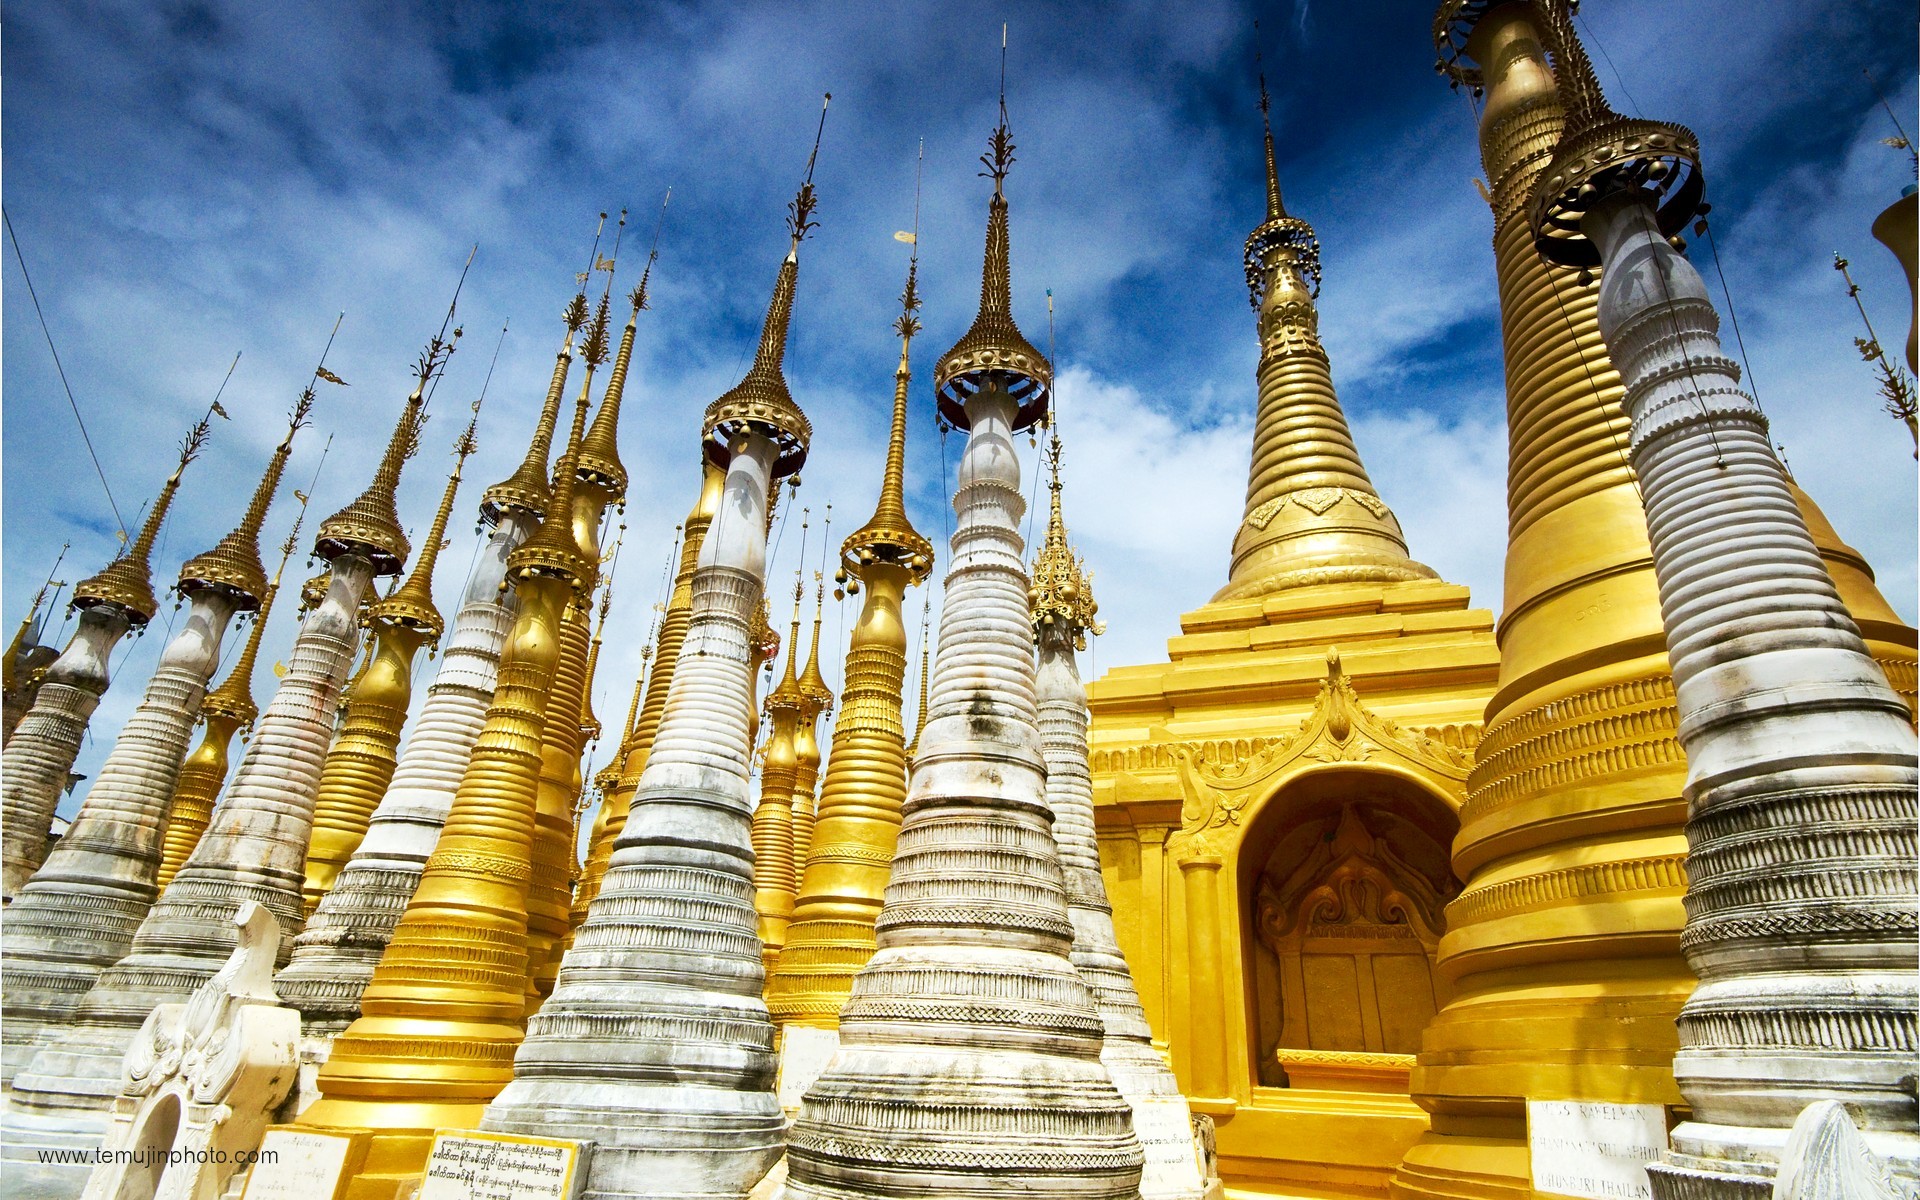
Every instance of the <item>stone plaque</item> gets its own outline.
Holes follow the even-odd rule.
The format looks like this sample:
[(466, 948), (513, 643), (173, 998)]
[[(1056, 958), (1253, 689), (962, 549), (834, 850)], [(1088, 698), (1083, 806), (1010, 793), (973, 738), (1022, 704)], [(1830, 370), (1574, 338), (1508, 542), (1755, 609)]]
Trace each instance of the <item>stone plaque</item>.
[(839, 1042), (837, 1030), (789, 1026), (782, 1031), (776, 1088), (779, 1105), (790, 1114), (801, 1109), (804, 1093), (824, 1072), (837, 1053)]
[(574, 1200), (583, 1187), (586, 1152), (591, 1143), (561, 1139), (526, 1137), (467, 1130), (437, 1130), (417, 1200)]
[(1666, 1112), (1663, 1105), (1530, 1100), (1526, 1103), (1533, 1186), (1538, 1191), (1588, 1200), (1651, 1200), (1652, 1194), (1645, 1169), (1668, 1148)]
[(344, 1135), (274, 1127), (267, 1130), (260, 1144), (259, 1156), (249, 1172), (241, 1200), (336, 1200), (351, 1172), (364, 1154), (365, 1135)]
[(1184, 1098), (1179, 1096), (1144, 1096), (1131, 1099), (1134, 1128), (1144, 1150), (1145, 1162), (1141, 1183), (1142, 1192), (1197, 1194), (1204, 1189), (1205, 1182), (1189, 1110)]

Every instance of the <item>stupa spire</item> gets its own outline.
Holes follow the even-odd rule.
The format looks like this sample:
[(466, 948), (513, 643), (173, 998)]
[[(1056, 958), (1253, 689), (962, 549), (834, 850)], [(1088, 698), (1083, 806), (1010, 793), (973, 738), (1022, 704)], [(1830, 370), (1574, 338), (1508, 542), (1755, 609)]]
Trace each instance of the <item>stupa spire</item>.
[[(803, 572), (796, 568), (793, 589), (793, 606), (783, 674), (761, 703), (770, 720), (761, 760), (761, 793), (751, 819), (750, 834), (754, 849), (755, 907), (763, 964), (769, 971), (786, 940), (786, 932), (794, 906), (799, 864), (794, 853), (793, 802), (797, 769), (795, 738), (797, 724), (806, 702), (799, 671), (801, 612), (804, 590)], [(802, 557), (804, 562), (806, 521), (802, 522)]]
[(152, 588), (150, 560), (152, 548), (178, 489), (186, 467), (200, 454), (210, 433), (210, 417), (203, 417), (183, 439), (175, 471), (167, 479), (128, 549), (102, 571), (78, 583), (73, 590), (70, 606), (81, 611), (102, 605), (121, 612), (135, 629), (143, 626), (151, 619), (158, 607)]
[(297, 546), (307, 506), (303, 498), (299, 514), (281, 549), (281, 560), (265, 590), (243, 647), (224, 681), (207, 695), (200, 708), (205, 728), (200, 745), (183, 760), (168, 809), (160, 863), (155, 882), (156, 894), (163, 892), (198, 843), (210, 819), (214, 804), (228, 774), (230, 745), (236, 733), (244, 739), (260, 713), (251, 688), (261, 644), (287, 564)]
[(298, 431), (306, 426), (315, 400), (315, 390), (311, 382), (300, 393), (289, 416), (287, 432), (270, 457), (265, 470), (237, 526), (212, 549), (188, 560), (182, 567), (179, 586), (184, 595), (208, 587), (224, 588), (237, 598), (237, 611), (252, 611), (260, 607), (267, 582), (259, 548), (259, 534), (292, 454), (292, 446)]
[(6, 745), (0, 771), (0, 903), (9, 903), (46, 858), (46, 843), (60, 796), (64, 793), (91, 716), (110, 683), (108, 664), (112, 649), (129, 630), (144, 628), (156, 610), (149, 561), (154, 541), (176, 493), (185, 468), (199, 452), (208, 436), (210, 417), (203, 417), (184, 439), (176, 468), (163, 486), (133, 542), (102, 571), (75, 586), (69, 605), (81, 614), (77, 628), (57, 659), (48, 667), (29, 710)]
[(930, 717), (912, 774), (870, 959), (855, 978), (839, 1019), (839, 1051), (809, 1088), (787, 1136), (788, 1195), (797, 1200), (891, 1195), (905, 1176), (930, 1193), (986, 1194), (1016, 1175), (1027, 1190), (1116, 1199), (1138, 1195), (1143, 1158), (1129, 1110), (1098, 1060), (1100, 1042), (1093, 998), (1068, 958), (1072, 936), (1058, 854), (1052, 842), (1036, 709), (1020, 526), (1025, 507), (1012, 435), (1046, 416), (1052, 368), (997, 306), (1007, 294), (1004, 179), (1013, 154), (1002, 89), (1001, 115), (984, 160), (993, 179), (983, 305), (973, 327), (935, 369), (942, 416), (967, 432), (953, 505), (956, 517)]
[[(610, 868), (575, 935), (553, 992), (532, 1019), (513, 1062), (513, 1081), (486, 1110), (483, 1129), (592, 1139), (596, 1144), (585, 1187), (596, 1194), (645, 1193), (664, 1179), (714, 1195), (744, 1194), (780, 1154), (782, 1123), (770, 1089), (772, 1028), (761, 999), (760, 947), (754, 935), (750, 773), (755, 621), (764, 585), (769, 490), (804, 463), (811, 430), (778, 374), (797, 269), (797, 244), (811, 225), (812, 189), (809, 177), (789, 214), (790, 241), (756, 363), (741, 384), (708, 406), (701, 437), (707, 460), (726, 469), (716, 516), (693, 573), (686, 639), (630, 816), (618, 832)], [(683, 887), (692, 872), (702, 880), (697, 897)]]
[(1050, 511), (1044, 543), (1034, 562), (1029, 599), (1037, 654), (1035, 694), (1042, 752), (1046, 763), (1045, 797), (1053, 815), (1052, 836), (1058, 850), (1073, 937), (1070, 959), (1092, 994), (1104, 1031), (1100, 1057), (1134, 1114), (1133, 1124), (1151, 1167), (1142, 1174), (1140, 1194), (1143, 1200), (1199, 1200), (1206, 1190), (1190, 1133), (1192, 1116), (1168, 1063), (1152, 1045), (1150, 1028), (1114, 928), (1113, 913), (1100, 868), (1089, 760), (1089, 710), (1075, 652), (1086, 648), (1086, 635), (1105, 632), (1083, 563), (1070, 547), (1061, 504), (1061, 440), (1056, 426), (1044, 453), (1049, 473)]
[[(548, 388), (526, 457), (512, 475), (488, 488), (482, 500), (481, 515), (488, 524), (496, 523), (505, 513), (515, 510), (538, 518), (546, 512), (550, 499), (549, 464), (566, 383), (574, 354), (574, 339), (587, 325), (592, 314), (586, 296), (586, 285), (591, 276), (591, 270), (579, 276), (580, 287), (563, 311), (564, 336), (562, 346), (557, 353)], [(597, 249), (607, 215), (601, 211), (590, 254), (590, 267), (598, 262)]]
[[(873, 924), (879, 912), (906, 794), (907, 756), (903, 740), (902, 694), (907, 650), (902, 610), (906, 588), (923, 583), (933, 567), (933, 547), (911, 524), (904, 507), (907, 397), (911, 380), (910, 343), (920, 328), (917, 282), (918, 180), (911, 258), (894, 329), (900, 338), (886, 463), (873, 516), (841, 544), (837, 584), (864, 599), (846, 650), (842, 712), (836, 724), (816, 812), (810, 788), (794, 794), (795, 853), (799, 869), (798, 893), (784, 946), (768, 980), (768, 1009), (783, 1028), (781, 1094), (792, 1097), (805, 1089), (804, 1064), (825, 1061), (802, 1042), (829, 1043), (856, 973), (874, 953)], [(807, 678), (817, 676), (818, 620)]]
[(1235, 542), (1229, 580), (1215, 601), (1257, 598), (1289, 587), (1346, 582), (1392, 582), (1436, 578), (1430, 569), (1409, 559), (1400, 526), (1377, 492), (1364, 468), (1333, 385), (1327, 354), (1319, 338), (1316, 301), (1321, 277), (1318, 237), (1309, 223), (1288, 213), (1281, 198), (1270, 120), (1270, 102), (1262, 71), (1259, 91), (1266, 165), (1266, 220), (1247, 238), (1244, 255), (1246, 278), (1260, 336), (1259, 394), (1245, 511)]

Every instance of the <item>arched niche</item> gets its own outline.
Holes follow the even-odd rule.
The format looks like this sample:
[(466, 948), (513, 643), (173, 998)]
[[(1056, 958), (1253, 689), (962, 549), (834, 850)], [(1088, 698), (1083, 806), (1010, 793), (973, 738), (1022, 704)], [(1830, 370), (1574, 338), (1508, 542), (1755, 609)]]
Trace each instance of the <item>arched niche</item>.
[[(1450, 805), (1428, 787), (1396, 771), (1358, 764), (1309, 770), (1287, 779), (1253, 815), (1238, 855), (1238, 904), (1253, 1078), (1264, 1086), (1352, 1086), (1371, 1091), (1405, 1076), (1395, 1060), (1418, 1051), (1421, 1031), (1443, 1000), (1433, 969), (1446, 904), (1461, 889), (1448, 860), (1458, 821)], [(1313, 1082), (1289, 1078), (1287, 1058), (1299, 1074), (1312, 1062)]]

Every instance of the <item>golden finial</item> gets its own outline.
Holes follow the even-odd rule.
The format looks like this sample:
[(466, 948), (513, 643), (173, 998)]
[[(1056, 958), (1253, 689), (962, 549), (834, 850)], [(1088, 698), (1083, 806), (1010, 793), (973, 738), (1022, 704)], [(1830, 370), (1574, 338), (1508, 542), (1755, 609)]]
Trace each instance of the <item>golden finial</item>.
[(623, 522), (618, 528), (613, 547), (605, 559), (607, 568), (601, 578), (597, 620), (590, 643), (583, 676), (582, 706), (579, 728), (587, 741), (597, 741), (602, 732), (602, 724), (594, 711), (592, 701), (593, 685), (610, 610), (614, 578), (626, 528)]
[(231, 717), (242, 729), (250, 726), (259, 713), (252, 696), (251, 684), (261, 643), (285, 569), (297, 546), (308, 503), (304, 493), (295, 492), (300, 499), (300, 508), (292, 528), (281, 546), (281, 558), (272, 578), (265, 587), (246, 642), (234, 666), (223, 683), (205, 696), (202, 706), (202, 715)]
[(1013, 427), (1017, 432), (1045, 421), (1052, 383), (1052, 365), (1023, 337), (1011, 315), (1010, 242), (1007, 203), (1003, 193), (1004, 181), (1014, 159), (1004, 91), (1006, 32), (1003, 25), (1002, 86), (999, 121), (981, 160), (995, 184), (990, 204), (979, 311), (971, 328), (939, 361), (936, 370), (937, 413), (950, 427), (967, 428), (964, 402), (990, 380), (998, 381), (1020, 406)]
[(597, 250), (607, 213), (601, 212), (589, 256), (590, 270), (577, 276), (581, 286), (563, 311), (563, 344), (558, 352), (536, 429), (524, 460), (510, 477), (486, 489), (481, 504), (482, 520), (491, 526), (513, 511), (539, 518), (547, 512), (551, 498), (548, 466), (564, 391), (574, 353), (573, 340), (591, 317), (584, 288), (591, 275), (591, 265), (599, 263)]
[(1031, 616), (1037, 640), (1051, 631), (1071, 641), (1076, 650), (1086, 649), (1086, 633), (1103, 634), (1106, 626), (1095, 619), (1098, 609), (1084, 565), (1069, 547), (1061, 507), (1062, 486), (1059, 471), (1062, 446), (1057, 429), (1052, 433), (1046, 453), (1049, 472), (1050, 514), (1043, 547), (1033, 563), (1029, 596)]
[(509, 575), (514, 578), (541, 576), (563, 579), (577, 593), (586, 583), (592, 566), (577, 541), (572, 522), (573, 499), (577, 484), (576, 465), (585, 430), (590, 398), (584, 387), (576, 402), (574, 416), (568, 439), (554, 474), (553, 488), (546, 515), (533, 535), (507, 558)]
[(259, 548), (259, 533), (291, 456), (293, 441), (299, 430), (307, 426), (316, 398), (315, 384), (324, 376), (326, 358), (344, 315), (338, 316), (309, 383), (299, 394), (289, 414), (286, 434), (274, 451), (240, 523), (212, 549), (188, 560), (182, 567), (178, 591), (187, 596), (208, 588), (220, 588), (236, 599), (237, 612), (259, 609), (267, 582)]
[(810, 422), (794, 401), (782, 370), (797, 275), (797, 254), (800, 243), (817, 224), (811, 219), (816, 200), (811, 180), (824, 128), (825, 114), (832, 95), (825, 94), (819, 124), (802, 185), (788, 208), (787, 226), (791, 239), (790, 251), (781, 264), (764, 322), (754, 363), (740, 383), (717, 399), (706, 411), (703, 426), (704, 449), (709, 460), (722, 467), (730, 460), (735, 442), (751, 426), (773, 438), (780, 449), (769, 482), (781, 480), (798, 472), (805, 461), (812, 432)]
[[(615, 362), (601, 406), (583, 443), (577, 470), (583, 480), (605, 490), (613, 502), (624, 498), (628, 482), (627, 472), (618, 454), (617, 431), (639, 311), (647, 307), (647, 291), (651, 268), (657, 258), (660, 229), (664, 226), (666, 204), (664, 200), (651, 250), (640, 281), (628, 296), (631, 312), (624, 328)], [(620, 217), (621, 228), (625, 225), (626, 212), (623, 208)], [(617, 233), (614, 257), (617, 261), (619, 238)], [(609, 269), (608, 287), (613, 280)]]
[(1601, 198), (1631, 190), (1641, 198), (1661, 232), (1678, 248), (1685, 245), (1678, 237), (1700, 210), (1704, 189), (1697, 137), (1686, 127), (1667, 122), (1620, 116), (1610, 108), (1578, 36), (1569, 0), (1535, 0), (1541, 41), (1553, 64), (1556, 94), (1567, 118), (1559, 141), (1531, 194), (1528, 216), (1537, 251), (1549, 263), (1588, 271), (1600, 265), (1599, 251), (1580, 226), (1584, 216)]
[(455, 442), (456, 463), (449, 477), (420, 555), (404, 583), (395, 591), (371, 606), (368, 612), (368, 624), (386, 623), (406, 626), (421, 631), (429, 642), (437, 641), (444, 630), (444, 619), (432, 600), (431, 588), (438, 555), (445, 545), (445, 530), (462, 477), (465, 462), (477, 449), (476, 433), (479, 403), (475, 404), (470, 423)]
[(798, 678), (798, 638), (801, 620), (801, 606), (804, 593), (804, 569), (796, 569), (793, 593), (793, 607), (784, 673), (778, 684), (768, 693), (763, 703), (765, 709), (770, 715), (777, 710), (799, 711), (805, 701)]
[(798, 682), (800, 692), (817, 714), (831, 707), (834, 697), (822, 674), (819, 657), (820, 637), (824, 612), (824, 573), (816, 570), (816, 611), (812, 631), (809, 658)]
[(430, 389), (455, 350), (463, 330), (456, 325), (449, 336), (459, 294), (478, 247), (469, 254), (439, 331), (427, 343), (415, 364), (416, 385), (407, 400), (372, 482), (362, 495), (319, 525), (313, 553), (329, 562), (348, 553), (364, 554), (372, 561), (376, 578), (400, 573), (411, 548), (398, 520), (395, 494), (404, 464), (417, 450)]
[(905, 509), (904, 479), (911, 340), (921, 327), (916, 315), (921, 303), (917, 290), (917, 241), (920, 201), (919, 167), (917, 163), (914, 225), (912, 233), (894, 235), (914, 246), (901, 299), (901, 314), (893, 325), (901, 340), (900, 360), (896, 372), (890, 432), (879, 500), (867, 523), (847, 538), (841, 549), (841, 566), (835, 576), (837, 598), (860, 591), (860, 567), (873, 562), (898, 563), (909, 572), (911, 586), (921, 583), (933, 567), (933, 545), (914, 528)]
[(928, 712), (931, 647), (929, 643), (930, 605), (931, 597), (930, 593), (924, 598), (920, 634), (920, 662), (919, 697), (914, 734), (906, 749), (911, 760), (927, 723)]
[(144, 627), (158, 608), (152, 589), (150, 562), (152, 548), (179, 486), (184, 470), (202, 450), (211, 431), (210, 416), (203, 416), (183, 440), (175, 471), (169, 476), (130, 547), (102, 571), (74, 586), (69, 606), (81, 610), (104, 606), (119, 611), (133, 629)]
[(1278, 179), (1276, 155), (1270, 119), (1270, 103), (1258, 41), (1258, 22), (1255, 27), (1259, 105), (1262, 116), (1266, 175), (1266, 219), (1246, 240), (1243, 259), (1251, 306), (1258, 312), (1267, 298), (1277, 271), (1288, 270), (1298, 276), (1297, 284), (1304, 284), (1310, 298), (1318, 297), (1321, 280), (1320, 245), (1312, 225), (1286, 212)]

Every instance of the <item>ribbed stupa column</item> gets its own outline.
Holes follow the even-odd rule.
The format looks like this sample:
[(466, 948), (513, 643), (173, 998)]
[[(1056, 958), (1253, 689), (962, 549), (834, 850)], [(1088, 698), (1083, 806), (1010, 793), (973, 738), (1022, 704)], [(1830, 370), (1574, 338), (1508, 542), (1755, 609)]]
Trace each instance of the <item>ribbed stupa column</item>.
[(596, 1143), (585, 1188), (587, 1197), (741, 1197), (778, 1156), (783, 1122), (772, 1092), (772, 1029), (761, 994), (764, 977), (755, 926), (749, 790), (756, 628), (764, 577), (769, 489), (801, 468), (811, 430), (781, 374), (801, 240), (811, 225), (810, 176), (790, 210), (791, 250), (781, 266), (755, 360), (743, 381), (708, 407), (704, 428), (705, 452), (727, 472), (717, 513), (700, 551), (685, 642), (634, 803), (599, 893), (564, 958), (555, 991), (532, 1021), (515, 1061), (514, 1080), (487, 1110), (483, 1129), (587, 1139)]
[(233, 949), (235, 907), (251, 899), (273, 911), (287, 933), (299, 926), (301, 881), (313, 801), (346, 674), (356, 653), (358, 605), (376, 576), (398, 574), (409, 548), (395, 512), (394, 492), (403, 466), (417, 441), (425, 387), (451, 347), (435, 338), (420, 365), (418, 385), (406, 403), (373, 480), (359, 498), (320, 524), (313, 552), (331, 567), (326, 598), (306, 618), (288, 660), (288, 670), (263, 716), (224, 800), (192, 854), (142, 922), (127, 954), (104, 973), (78, 1006), (71, 1029), (43, 1049), (15, 1080), (7, 1122), (8, 1142), (19, 1145), (22, 1133), (40, 1133), (42, 1143), (59, 1144), (60, 1137), (97, 1138), (121, 1084), (122, 1057), (146, 1017), (158, 1003), (183, 1002), (222, 965)]
[(726, 472), (704, 459), (701, 494), (683, 524), (681, 555), (668, 604), (659, 627), (642, 706), (618, 752), (620, 771), (617, 784), (606, 796), (574, 900), (572, 923), (576, 932), (598, 892), (611, 859), (613, 844), (624, 827), (662, 716), (671, 681), (676, 672), (691, 613), (693, 576), (704, 540), (719, 507)]
[(1013, 150), (1003, 105), (985, 162), (994, 178), (980, 311), (970, 332), (941, 360), (936, 374), (941, 415), (968, 432), (953, 503), (956, 518), (928, 722), (914, 766), (891, 877), (876, 925), (877, 947), (841, 1013), (839, 1055), (810, 1089), (788, 1139), (789, 1196), (796, 1200), (917, 1194), (962, 1197), (1004, 1196), (1013, 1179), (1028, 1194), (1119, 1198), (1137, 1195), (1144, 1160), (1128, 1109), (1100, 1059), (1102, 1028), (1092, 995), (1069, 958), (1073, 932), (1044, 789), (1045, 770), (1037, 729), (1026, 576), (1018, 527), (1024, 507), (1013, 435), (1046, 417), (1051, 366), (1021, 335), (1010, 316), (1008, 211), (1002, 188)]
[(214, 548), (186, 561), (177, 588), (192, 606), (180, 631), (169, 643), (138, 707), (124, 727), (66, 836), (9, 907), (0, 948), (4, 955), (5, 1079), (24, 1066), (33, 1046), (64, 1025), (99, 974), (126, 954), (153, 900), (167, 808), (229, 619), (237, 612), (259, 610), (268, 586), (258, 547), (259, 532), (314, 396), (308, 387), (297, 402), (284, 441), (277, 447), (237, 527)]
[(310, 917), (364, 837), (373, 811), (386, 793), (396, 771), (398, 742), (411, 705), (414, 662), (420, 649), (437, 641), (446, 625), (431, 596), (432, 578), (466, 458), (475, 450), (476, 415), (455, 444), (456, 461), (417, 561), (402, 587), (371, 605), (366, 616), (373, 643), (367, 666), (342, 695), (347, 716), (327, 755), (317, 790), (302, 893), (304, 915)]
[[(75, 586), (69, 606), (81, 613), (76, 631), (57, 660), (46, 671), (32, 705), (0, 755), (0, 902), (9, 903), (42, 863), (52, 822), (91, 716), (109, 684), (108, 659), (114, 647), (129, 630), (143, 630), (158, 608), (151, 586), (150, 556), (155, 540), (176, 493), (185, 468), (199, 452), (209, 432), (208, 420), (204, 418), (185, 439), (179, 461), (126, 552), (97, 574)], [(231, 612), (219, 614), (222, 627)]]
[(796, 869), (805, 862), (813, 842), (822, 755), (818, 737), (818, 720), (830, 710), (835, 696), (826, 684), (819, 665), (819, 644), (824, 602), (824, 580), (816, 584), (816, 610), (808, 661), (798, 681), (799, 710), (796, 715), (794, 734), (794, 757), (795, 767), (791, 800), (791, 853)]
[(795, 729), (804, 701), (800, 691), (797, 662), (803, 580), (796, 571), (793, 612), (784, 675), (761, 704), (770, 721), (761, 761), (761, 793), (751, 818), (751, 841), (754, 853), (753, 874), (757, 928), (762, 947), (763, 965), (769, 973), (784, 944), (795, 901), (797, 877), (794, 837), (795, 785), (796, 781)]
[(480, 521), (492, 529), (477, 561), (437, 672), (387, 791), (369, 821), (367, 833), (337, 881), (295, 939), (291, 958), (274, 980), (282, 1002), (300, 1010), (308, 1039), (336, 1035), (359, 1015), (361, 998), (416, 888), (460, 786), (494, 697), (503, 649), (515, 620), (516, 600), (505, 588), (509, 557), (537, 527), (550, 502), (548, 464), (577, 331), (570, 320), (526, 456), (512, 475), (487, 489), (480, 504)]
[[(1258, 369), (1259, 394), (1245, 513), (1235, 539), (1230, 579), (1214, 601), (1256, 598), (1288, 587), (1343, 582), (1393, 582), (1437, 577), (1431, 569), (1409, 559), (1398, 520), (1379, 497), (1359, 457), (1332, 382), (1328, 356), (1318, 336), (1316, 300), (1320, 281), (1319, 243), (1311, 225), (1287, 213), (1279, 186), (1271, 129), (1266, 133), (1267, 219), (1246, 241), (1245, 266), (1251, 302), (1259, 318), (1261, 353)], [(1261, 100), (1263, 118), (1269, 108), (1263, 80)]]
[[(887, 455), (875, 514), (842, 544), (839, 583), (864, 597), (846, 653), (842, 710), (835, 725), (817, 815), (786, 942), (768, 979), (767, 1006), (782, 1030), (783, 1072), (797, 1068), (803, 1057), (790, 1051), (797, 1039), (812, 1039), (830, 1047), (854, 976), (874, 953), (874, 927), (888, 878), (906, 794), (907, 768), (902, 707), (907, 644), (902, 608), (906, 588), (924, 583), (934, 564), (931, 544), (914, 528), (906, 512), (904, 472), (911, 337), (919, 331), (916, 268), (911, 266), (896, 328), (901, 338)], [(804, 1057), (823, 1064), (830, 1055)], [(783, 1074), (783, 1087), (799, 1081)], [(796, 1034), (795, 1026), (818, 1032)]]
[[(630, 296), (631, 312), (602, 404), (582, 445), (572, 503), (572, 532), (584, 564), (579, 591), (564, 613), (542, 737), (532, 869), (528, 900), (529, 973), (527, 1007), (531, 1013), (550, 992), (570, 930), (576, 853), (576, 806), (582, 783), (580, 764), (591, 636), (591, 594), (599, 580), (601, 522), (607, 506), (624, 498), (627, 476), (617, 454), (617, 423), (639, 313), (646, 305), (646, 275)], [(582, 352), (587, 368), (579, 397), (586, 404), (595, 368), (607, 361), (609, 299), (603, 294)]]
[[(251, 678), (257, 663), (260, 644), (279, 588), (279, 573), (268, 587), (240, 655), (223, 683), (205, 696), (200, 714), (204, 729), (201, 741), (180, 764), (173, 795), (167, 806), (160, 861), (154, 880), (155, 896), (164, 891), (203, 835), (229, 770), (229, 752), (234, 735), (248, 732), (260, 713), (251, 693)], [(290, 538), (287, 549), (297, 543)]]
[(1595, 323), (1597, 290), (1543, 264), (1533, 247), (1524, 209), (1565, 123), (1531, 4), (1447, 1), (1434, 20), (1444, 67), (1464, 86), (1484, 87), (1479, 142), (1489, 190), (1506, 367), (1509, 529), (1498, 689), (1489, 702), (1454, 846), (1453, 869), (1465, 883), (1439, 947), (1435, 978), (1450, 997), (1424, 1031), (1410, 1090), (1432, 1117), (1432, 1132), (1410, 1151), (1392, 1182), (1395, 1197), (1531, 1197), (1524, 1103), (1527, 1098), (1678, 1104), (1670, 1073), (1674, 1016), (1694, 983), (1677, 951), (1684, 885), (1684, 769), (1645, 521), (1627, 455), (1621, 386)]
[(1696, 217), (1703, 187), (1696, 139), (1683, 126), (1619, 116), (1608, 109), (1575, 33), (1567, 0), (1538, 0), (1567, 122), (1560, 144), (1534, 192), (1530, 216), (1540, 253), (1560, 265), (1601, 268), (1598, 322), (1625, 385), (1632, 460), (1647, 513), (1687, 765), (1688, 914), (1680, 946), (1701, 983), (1681, 1010), (1674, 1070), (1692, 1118), (1674, 1131), (1674, 1152), (1649, 1172), (1657, 1197), (1746, 1196), (1771, 1192), (1768, 1170), (1802, 1110), (1820, 1100), (1840, 1100), (1910, 1189), (1920, 1180), (1920, 1130), (1913, 1111), (1914, 1049), (1920, 1038), (1915, 827), (1920, 768), (1906, 708), (1872, 660), (1825, 568), (1772, 447), (1766, 422), (1718, 340), (1718, 319), (1699, 272), (1668, 243)]
[[(302, 1126), (376, 1131), (354, 1197), (386, 1197), (423, 1171), (434, 1128), (471, 1128), (484, 1104), (510, 1077), (512, 1050), (520, 1040), (527, 992), (527, 896), (532, 867), (541, 737), (559, 646), (563, 610), (577, 593), (586, 570), (570, 517), (586, 411), (584, 391), (554, 481), (548, 518), (507, 560), (519, 607), (499, 665), (499, 683), (434, 851), (361, 1000), (361, 1015), (338, 1038), (316, 1081), (320, 1096), (299, 1118)], [(585, 295), (576, 295), (567, 318), (571, 331), (586, 326)]]
[(1101, 870), (1095, 827), (1088, 741), (1090, 715), (1075, 652), (1085, 649), (1087, 632), (1104, 633), (1087, 573), (1069, 546), (1061, 510), (1060, 441), (1056, 432), (1048, 449), (1050, 513), (1044, 544), (1034, 563), (1029, 595), (1037, 647), (1036, 696), (1042, 751), (1046, 764), (1046, 798), (1052, 812), (1073, 936), (1071, 960), (1091, 990), (1104, 1028), (1101, 1058), (1131, 1110), (1145, 1156), (1140, 1193), (1143, 1200), (1197, 1200), (1206, 1192), (1186, 1101), (1167, 1061), (1151, 1044), (1152, 1033), (1117, 936)]

